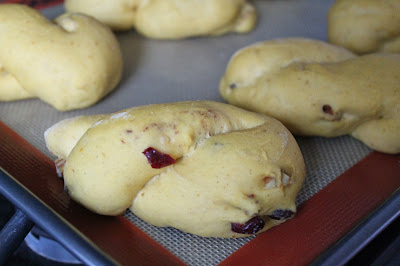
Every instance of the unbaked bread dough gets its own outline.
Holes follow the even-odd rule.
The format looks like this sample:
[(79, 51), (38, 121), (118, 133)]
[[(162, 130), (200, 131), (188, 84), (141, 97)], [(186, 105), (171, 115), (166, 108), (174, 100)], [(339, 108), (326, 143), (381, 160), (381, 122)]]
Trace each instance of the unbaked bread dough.
[(15, 77), (0, 67), (0, 101), (11, 101), (25, 99), (29, 98), (33, 98), (34, 96), (24, 89), (21, 85), (15, 78)]
[(73, 118), (57, 123), (45, 132), (46, 145), (58, 158), (57, 163), (65, 168), (60, 170), (64, 176), (65, 185), (71, 197), (93, 211), (105, 215), (119, 215), (129, 208), (139, 217), (155, 226), (171, 226), (190, 233), (211, 237), (241, 237), (262, 232), (292, 217), (296, 211), (295, 199), (304, 181), (305, 169), (303, 158), (295, 139), (281, 123), (272, 118), (222, 103), (201, 101), (153, 105), (130, 108), (113, 114)]
[(328, 38), (331, 43), (343, 46), (359, 54), (378, 52), (400, 53), (400, 0), (387, 0), (383, 1), (371, 0), (339, 0), (329, 9), (328, 20)]
[(328, 137), (332, 137), (349, 134), (360, 140), (373, 149), (387, 153), (400, 153), (400, 54), (376, 54), (361, 56), (357, 56), (343, 48), (331, 45), (320, 41), (300, 38), (290, 38), (269, 41), (258, 43), (242, 49), (232, 57), (220, 82), (220, 90), (222, 97), (232, 104), (277, 118), (295, 135), (314, 135)]
[(65, 14), (57, 18), (54, 23), (48, 20), (37, 11), (27, 6), (14, 4), (0, 4), (0, 101), (8, 101), (36, 97), (48, 103), (57, 109), (63, 111), (87, 107), (95, 103), (117, 86), (121, 77), (122, 71), (122, 56), (118, 42), (110, 29), (94, 19), (85, 15), (77, 14)]
[(84, 13), (95, 17), (115, 30), (126, 30), (134, 28), (140, 33), (148, 37), (158, 39), (177, 39), (195, 36), (210, 35), (219, 35), (231, 32), (245, 33), (249, 31), (254, 27), (256, 20), (256, 12), (254, 7), (245, 0), (133, 0), (103, 1), (93, 0), (65, 0), (65, 6), (67, 11)]

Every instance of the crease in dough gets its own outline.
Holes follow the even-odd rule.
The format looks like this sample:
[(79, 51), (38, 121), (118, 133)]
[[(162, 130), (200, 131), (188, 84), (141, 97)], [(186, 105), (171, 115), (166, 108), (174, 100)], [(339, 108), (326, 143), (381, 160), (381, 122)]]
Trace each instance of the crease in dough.
[(122, 75), (122, 56), (118, 41), (111, 30), (106, 26), (92, 18), (81, 14), (64, 14), (58, 17), (54, 21), (50, 21), (34, 9), (24, 5), (14, 4), (0, 4), (0, 41), (1, 45), (0, 52), (0, 101), (13, 101), (36, 97), (49, 104), (58, 110), (63, 111), (85, 108), (94, 104), (116, 88)]
[[(171, 226), (183, 231), (207, 237), (242, 237), (262, 232), (292, 217), (296, 211), (295, 199), (304, 181), (305, 175), (304, 161), (296, 141), (287, 129), (275, 119), (243, 110), (233, 106), (216, 102), (200, 101), (153, 105), (130, 108), (114, 114), (82, 117), (59, 122), (68, 128), (55, 125), (46, 131), (45, 139), (50, 151), (65, 161), (63, 172), (65, 185), (70, 196), (90, 210), (105, 215), (117, 215), (122, 213), (128, 208), (139, 217), (153, 225), (162, 226)], [(289, 174), (293, 181), (281, 186), (282, 169), (293, 169)], [(276, 187), (267, 189), (265, 187), (270, 178), (277, 178)], [(251, 231), (243, 231), (240, 224), (253, 223), (255, 228)], [(230, 206), (217, 204), (217, 202), (228, 202)], [(160, 141), (162, 137), (168, 137), (168, 141)], [(80, 136), (78, 141), (70, 136)], [(66, 144), (63, 140), (72, 140)]]
[(246, 0), (134, 0), (102, 1), (94, 0), (66, 0), (65, 5), (67, 12), (78, 12), (87, 14), (94, 17), (109, 26), (114, 30), (128, 30), (133, 28), (146, 37), (158, 39), (179, 39), (191, 37), (210, 35), (215, 36), (225, 34), (231, 32), (246, 33), (253, 29), (256, 23), (257, 14), (254, 6)]
[(229, 103), (248, 110), (268, 115), (280, 120), (294, 135), (333, 137), (349, 134), (358, 139), (374, 150), (386, 153), (396, 154), (400, 152), (400, 135), (398, 134), (400, 126), (400, 113), (394, 110), (400, 110), (400, 55), (396, 54), (380, 53), (358, 56), (344, 48), (316, 40), (301, 38), (287, 38), (267, 41), (248, 46), (233, 55), (220, 82), (219, 90), (222, 97)]

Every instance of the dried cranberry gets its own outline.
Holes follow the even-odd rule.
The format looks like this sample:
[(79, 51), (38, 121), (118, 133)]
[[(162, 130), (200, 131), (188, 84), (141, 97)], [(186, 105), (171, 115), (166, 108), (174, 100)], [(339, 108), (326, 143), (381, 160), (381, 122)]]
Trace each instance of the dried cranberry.
[(326, 113), (330, 115), (334, 115), (334, 112), (331, 106), (329, 105), (323, 105), (322, 109), (324, 113)]
[(277, 220), (285, 220), (291, 218), (294, 214), (294, 212), (290, 210), (286, 210), (278, 209), (279, 210), (275, 210), (271, 215), (267, 215), (272, 219)]
[(265, 221), (260, 217), (258, 217), (256, 216), (247, 221), (245, 224), (235, 223), (231, 223), (231, 230), (234, 232), (244, 234), (254, 234), (261, 230), (265, 225)]
[(167, 154), (162, 153), (155, 149), (151, 147), (149, 147), (142, 152), (146, 157), (151, 167), (157, 169), (165, 167), (173, 164), (177, 161), (169, 155)]

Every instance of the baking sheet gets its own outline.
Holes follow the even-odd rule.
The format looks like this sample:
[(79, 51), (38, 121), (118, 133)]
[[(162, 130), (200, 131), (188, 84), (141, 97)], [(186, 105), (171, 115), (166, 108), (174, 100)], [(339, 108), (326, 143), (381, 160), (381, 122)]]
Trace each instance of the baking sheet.
[[(270, 1), (253, 1), (259, 13), (259, 22), (252, 32), (244, 35), (230, 34), (218, 37), (205, 37), (174, 41), (160, 41), (147, 39), (132, 31), (117, 34), (122, 49), (124, 61), (124, 70), (122, 79), (116, 90), (92, 107), (85, 109), (67, 112), (60, 112), (37, 99), (32, 99), (8, 103), (0, 103), (0, 119), (16, 132), (50, 158), (51, 156), (44, 144), (43, 133), (47, 128), (63, 119), (79, 115), (83, 115), (115, 112), (128, 107), (148, 104), (195, 100), (208, 100), (223, 101), (218, 92), (219, 81), (232, 54), (239, 49), (258, 41), (284, 37), (307, 37), (326, 41), (326, 13), (334, 1), (300, 0)], [(353, 165), (372, 151), (357, 140), (345, 136), (331, 139), (317, 138), (297, 138), (305, 159), (307, 168), (307, 179), (296, 203), (301, 204)], [(159, 228), (148, 224), (127, 211), (125, 217), (189, 265), (216, 265), (251, 240), (253, 237), (238, 239), (224, 239), (204, 238), (186, 234), (172, 228)], [(64, 12), (62, 6), (41, 10), (50, 19)]]
[[(203, 37), (174, 41), (159, 41), (144, 38), (132, 30), (117, 34), (122, 50), (124, 62), (123, 77), (117, 89), (97, 104), (89, 108), (67, 112), (60, 112), (37, 99), (32, 99), (8, 103), (0, 102), (0, 119), (44, 153), (51, 156), (45, 147), (42, 133), (49, 127), (60, 120), (78, 115), (105, 113), (115, 112), (125, 108), (140, 105), (180, 101), (199, 100), (208, 100), (223, 101), (218, 92), (218, 85), (228, 62), (233, 53), (239, 49), (255, 42), (276, 38), (299, 36), (326, 40), (326, 13), (333, 0), (324, 1), (312, 0), (272, 0), (270, 1), (254, 1), (259, 15), (258, 23), (255, 29), (248, 34), (230, 34), (218, 37)], [(56, 7), (42, 10), (47, 17), (53, 18), (64, 12), (62, 5)]]

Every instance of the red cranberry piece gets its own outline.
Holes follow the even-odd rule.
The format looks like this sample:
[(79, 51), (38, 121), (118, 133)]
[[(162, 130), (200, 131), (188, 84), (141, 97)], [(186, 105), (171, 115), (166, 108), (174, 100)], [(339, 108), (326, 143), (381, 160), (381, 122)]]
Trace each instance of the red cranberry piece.
[(294, 212), (290, 210), (286, 210), (278, 209), (279, 210), (275, 210), (271, 215), (267, 215), (272, 219), (277, 220), (285, 220), (291, 218), (294, 214)]
[(231, 223), (231, 230), (234, 232), (244, 234), (254, 234), (261, 230), (265, 225), (265, 221), (260, 217), (258, 217), (256, 216), (247, 221), (245, 224), (235, 223)]
[(167, 154), (162, 153), (155, 149), (151, 147), (149, 147), (142, 152), (146, 157), (151, 167), (157, 169), (165, 167), (170, 165), (176, 163), (176, 160), (169, 155)]
[(324, 113), (331, 115), (334, 115), (334, 112), (331, 106), (329, 105), (323, 105), (322, 109)]

